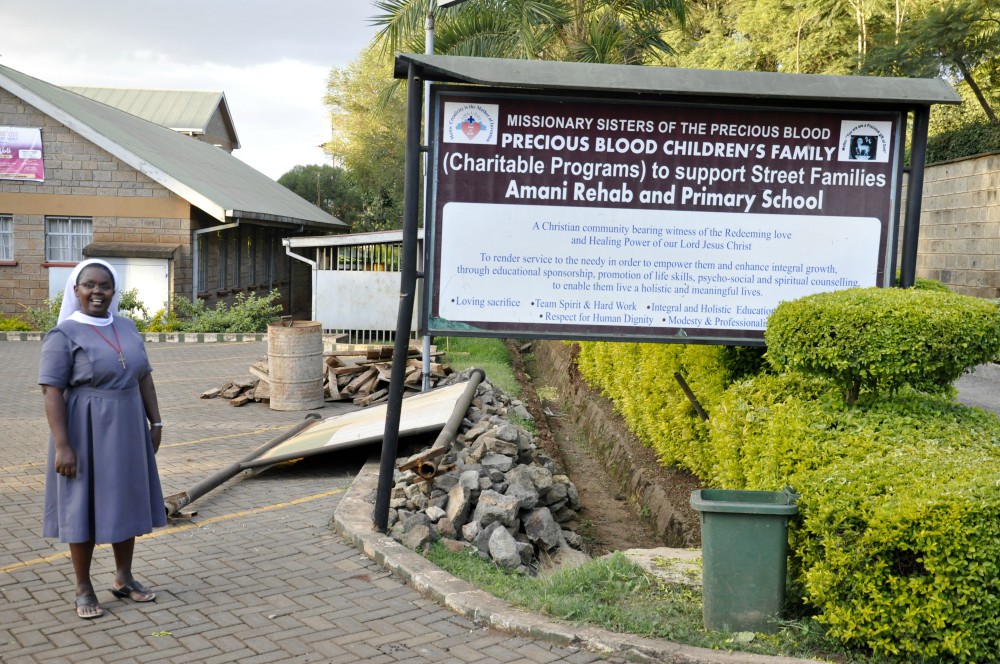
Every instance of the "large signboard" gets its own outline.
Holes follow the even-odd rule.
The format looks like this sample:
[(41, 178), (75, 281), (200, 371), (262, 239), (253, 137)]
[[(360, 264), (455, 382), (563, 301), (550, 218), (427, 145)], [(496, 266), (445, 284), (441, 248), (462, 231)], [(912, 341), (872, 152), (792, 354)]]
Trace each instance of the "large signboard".
[(0, 126), (0, 179), (16, 180), (45, 181), (41, 132), (40, 128), (29, 128)]
[(433, 217), (429, 222), (431, 257), (429, 327), (430, 333), (734, 343), (760, 343), (769, 313), (781, 302), (814, 293), (858, 286), (888, 285), (895, 230), (894, 214), (903, 119), (899, 113), (832, 110), (792, 110), (637, 103), (435, 88), (432, 99)]

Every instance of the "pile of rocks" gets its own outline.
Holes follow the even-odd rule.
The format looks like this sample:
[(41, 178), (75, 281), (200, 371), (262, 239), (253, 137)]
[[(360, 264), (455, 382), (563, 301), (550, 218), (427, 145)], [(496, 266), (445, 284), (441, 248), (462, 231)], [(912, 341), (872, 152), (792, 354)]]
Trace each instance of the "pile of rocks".
[(537, 447), (531, 434), (510, 420), (533, 421), (524, 404), (485, 381), (480, 384), (455, 441), (437, 460), (438, 474), (427, 480), (412, 470), (396, 471), (390, 506), (390, 534), (409, 548), (421, 549), (439, 538), (453, 551), (475, 547), (479, 554), (503, 567), (533, 574), (540, 566), (559, 565), (571, 558), (574, 563), (587, 556), (581, 552), (583, 539), (575, 532), (579, 497), (575, 486), (550, 457)]

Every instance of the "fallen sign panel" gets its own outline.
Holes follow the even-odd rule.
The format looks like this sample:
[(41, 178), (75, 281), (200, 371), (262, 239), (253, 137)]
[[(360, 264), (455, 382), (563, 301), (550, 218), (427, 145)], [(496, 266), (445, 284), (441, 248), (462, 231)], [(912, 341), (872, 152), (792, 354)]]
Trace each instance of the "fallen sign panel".
[[(325, 419), (267, 451), (254, 461), (242, 465), (246, 468), (258, 468), (317, 454), (358, 446), (383, 440), (388, 404), (384, 404)], [(443, 429), (466, 388), (466, 382), (461, 382), (445, 387), (413, 395), (402, 400), (399, 430), (399, 437)]]

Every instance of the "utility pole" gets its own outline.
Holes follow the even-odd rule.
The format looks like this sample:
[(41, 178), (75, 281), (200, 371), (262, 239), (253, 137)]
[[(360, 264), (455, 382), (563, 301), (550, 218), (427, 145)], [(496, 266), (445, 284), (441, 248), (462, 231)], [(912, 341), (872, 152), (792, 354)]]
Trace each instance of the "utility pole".
[[(425, 273), (431, 268), (427, 263), (427, 240), (429, 236), (427, 232), (428, 215), (429, 183), (429, 170), (431, 165), (429, 159), (429, 140), (431, 116), (430, 82), (424, 82), (424, 124), (423, 137), (424, 153), (423, 200), (425, 234), (422, 269)], [(433, 55), (435, 51), (434, 40), (435, 6), (435, 0), (428, 0), (428, 7), (425, 23), (425, 54)], [(422, 391), (428, 391), (430, 383), (430, 355), (431, 339), (430, 335), (425, 333), (422, 339)], [(436, 8), (441, 9), (459, 5), (468, 0), (436, 0)], [(426, 302), (429, 295), (426, 289), (426, 278), (425, 276), (421, 307), (426, 307)]]

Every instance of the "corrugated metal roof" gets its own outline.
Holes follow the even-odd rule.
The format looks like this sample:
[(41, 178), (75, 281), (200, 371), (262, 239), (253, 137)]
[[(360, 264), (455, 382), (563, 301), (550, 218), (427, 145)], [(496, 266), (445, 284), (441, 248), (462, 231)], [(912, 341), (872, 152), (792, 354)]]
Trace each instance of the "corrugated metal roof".
[(826, 104), (857, 104), (911, 107), (935, 104), (960, 104), (962, 98), (942, 79), (925, 79), (797, 74), (690, 69), (650, 66), (592, 64), (549, 61), (502, 59), (401, 53), (396, 55), (395, 72), (396, 78), (406, 78), (409, 63), (417, 64), (427, 80), (472, 83), (494, 86), (624, 93), (693, 98), (724, 98), (749, 101), (818, 102)]
[(306, 224), (340, 230), (347, 225), (225, 151), (144, 119), (0, 65), (0, 86), (68, 127), (220, 221), (240, 218), (294, 224)]
[(225, 105), (223, 92), (210, 91), (139, 89), (64, 86), (66, 89), (158, 124), (176, 131), (203, 133), (220, 105)]
[[(295, 248), (306, 248), (359, 245), (402, 242), (403, 238), (403, 230), (389, 230), (347, 234), (343, 234), (332, 236), (306, 236), (286, 238), (282, 241), (288, 246)], [(417, 232), (417, 239), (421, 241), (424, 237), (424, 229), (420, 228)]]

